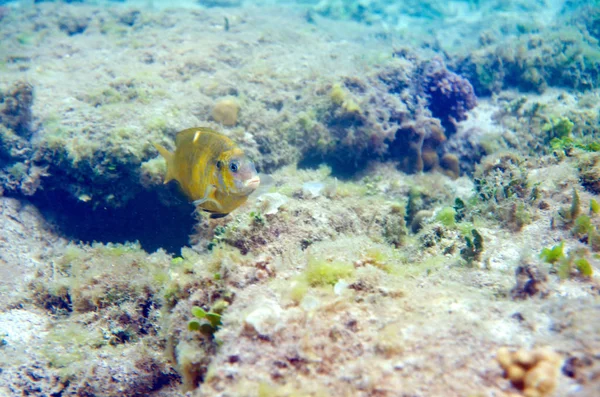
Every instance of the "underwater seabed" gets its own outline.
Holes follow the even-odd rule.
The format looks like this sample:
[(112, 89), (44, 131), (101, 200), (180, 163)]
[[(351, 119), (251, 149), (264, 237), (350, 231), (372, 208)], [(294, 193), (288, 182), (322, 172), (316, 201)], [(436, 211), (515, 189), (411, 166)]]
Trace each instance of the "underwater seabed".
[[(600, 396), (600, 90), (600, 12), (596, 2), (408, 1), (324, 1), (249, 2), (213, 0), (196, 2), (1, 2), (0, 22), (0, 396), (402, 396)], [(166, 167), (152, 143), (172, 149), (176, 132), (192, 126), (207, 126), (232, 137), (273, 181), (225, 218), (211, 219), (186, 202), (173, 183), (163, 185)]]

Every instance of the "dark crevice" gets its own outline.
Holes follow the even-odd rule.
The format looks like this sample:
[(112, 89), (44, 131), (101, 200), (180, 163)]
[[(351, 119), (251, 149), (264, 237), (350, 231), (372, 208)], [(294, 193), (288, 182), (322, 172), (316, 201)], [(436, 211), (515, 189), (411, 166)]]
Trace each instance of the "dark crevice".
[(138, 194), (124, 206), (119, 208), (98, 207), (94, 209), (90, 204), (74, 200), (69, 194), (61, 191), (52, 191), (34, 195), (31, 201), (38, 208), (49, 222), (55, 224), (58, 230), (65, 238), (86, 243), (98, 242), (105, 243), (121, 243), (138, 241), (144, 250), (148, 252), (153, 252), (160, 248), (170, 253), (179, 255), (181, 247), (189, 245), (189, 237), (192, 233), (195, 222), (193, 214), (194, 209), (191, 204), (182, 203), (171, 206), (165, 206), (156, 192), (142, 192)]
[(298, 169), (317, 169), (324, 164), (332, 168), (332, 176), (342, 180), (349, 180), (356, 176), (357, 173), (365, 168), (367, 162), (363, 159), (349, 159), (337, 157), (334, 155), (324, 156), (316, 154), (314, 155), (310, 154), (303, 157), (298, 164)]

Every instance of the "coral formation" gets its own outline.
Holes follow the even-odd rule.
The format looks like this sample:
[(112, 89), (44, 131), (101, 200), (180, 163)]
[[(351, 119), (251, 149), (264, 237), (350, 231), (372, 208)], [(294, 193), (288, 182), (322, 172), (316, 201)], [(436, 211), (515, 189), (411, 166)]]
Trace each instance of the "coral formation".
[[(405, 54), (405, 58), (393, 61), (365, 80), (354, 77), (345, 77), (343, 84), (334, 84), (328, 93), (333, 106), (320, 118), (315, 119), (317, 126), (322, 122), (327, 129), (312, 127), (313, 131), (330, 131), (330, 136), (321, 137), (317, 140), (318, 148), (308, 147), (311, 158), (317, 154), (324, 160), (339, 168), (357, 168), (363, 163), (366, 156), (375, 154), (383, 158), (397, 159), (401, 168), (409, 172), (428, 171), (442, 167), (455, 176), (460, 172), (455, 155), (448, 154), (440, 161), (441, 150), (446, 139), (455, 132), (455, 123), (466, 119), (466, 112), (476, 106), (476, 99), (468, 81), (447, 70), (442, 60), (437, 58), (431, 61), (414, 62), (414, 54)], [(413, 84), (414, 79), (420, 81), (418, 85)]]
[[(571, 1), (560, 12), (529, 2), (335, 1), (290, 6), (261, 1), (242, 8), (217, 8), (235, 1), (206, 1), (187, 10), (41, 2), (28, 7), (11, 7), (0, 25), (0, 180), (2, 192), (19, 198), (0, 197), (0, 394), (141, 396), (256, 396), (394, 396), (398, 394), (439, 396), (496, 395), (512, 392), (533, 396), (595, 393), (598, 386), (598, 276), (600, 247), (598, 189), (598, 108), (596, 86), (597, 11), (576, 20), (584, 26), (575, 34)], [(273, 180), (227, 217), (215, 219), (194, 211), (173, 185), (162, 185), (165, 164), (150, 146), (152, 142), (171, 148), (176, 131), (202, 125), (218, 130), (239, 144)], [(502, 380), (492, 352), (507, 344), (518, 352), (500, 351), (497, 357), (509, 380)], [(561, 374), (556, 353), (526, 347), (548, 345), (566, 359)], [(540, 22), (553, 11), (557, 16), (549, 26)], [(321, 16), (356, 21), (341, 23)]]
[(552, 394), (556, 387), (562, 361), (561, 356), (549, 348), (539, 348), (528, 351), (521, 349), (516, 351), (510, 352), (508, 348), (500, 348), (497, 353), (496, 358), (498, 362), (505, 371), (505, 377), (509, 379), (514, 386), (523, 391), (524, 397), (539, 397), (548, 396)]
[(448, 71), (442, 59), (438, 57), (425, 64), (421, 73), (420, 80), (421, 89), (428, 102), (428, 107), (434, 117), (440, 119), (449, 136), (455, 129), (454, 123), (466, 120), (467, 116), (467, 112), (475, 107), (477, 103), (473, 88), (468, 80), (452, 72)]

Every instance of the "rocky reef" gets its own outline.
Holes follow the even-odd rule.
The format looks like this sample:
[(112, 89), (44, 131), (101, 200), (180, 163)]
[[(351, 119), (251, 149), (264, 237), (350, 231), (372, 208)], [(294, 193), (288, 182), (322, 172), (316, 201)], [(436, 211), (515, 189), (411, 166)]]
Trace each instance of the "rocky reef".
[[(449, 396), (594, 396), (598, 394), (600, 223), (600, 117), (597, 84), (598, 12), (566, 2), (546, 25), (539, 22), (545, 11), (537, 3), (459, 2), (382, 2), (323, 1), (318, 4), (241, 6), (239, 1), (205, 1), (184, 9), (42, 2), (0, 12), (0, 269), (0, 395), (200, 396), (396, 396), (399, 389), (408, 395)], [(270, 175), (248, 203), (224, 218), (212, 219), (182, 199), (175, 186), (162, 184), (166, 166), (151, 143), (172, 147), (176, 132), (194, 125), (209, 126), (233, 138)], [(477, 33), (458, 43), (438, 32), (456, 24)], [(406, 17), (420, 20), (413, 33), (401, 29)], [(493, 23), (483, 15), (502, 5)], [(480, 25), (466, 23), (463, 15), (479, 16)], [(513, 6), (521, 12), (509, 22)]]
[[(370, 156), (398, 157), (406, 169), (417, 170), (434, 168), (433, 159), (445, 137), (443, 129), (452, 128), (449, 116), (459, 121), (464, 118), (464, 111), (473, 107), (472, 90), (450, 92), (440, 85), (438, 92), (445, 98), (432, 94), (432, 85), (447, 84), (469, 86), (468, 82), (439, 75), (426, 76), (428, 87), (417, 87), (410, 83), (424, 72), (416, 66), (428, 64), (414, 55), (384, 63), (374, 75), (363, 77), (355, 73), (325, 76), (305, 87), (305, 95), (295, 95), (296, 85), (293, 80), (279, 79), (276, 87), (264, 80), (257, 80), (259, 88), (273, 97), (257, 97), (251, 81), (234, 88), (224, 80), (201, 89), (202, 94), (193, 100), (176, 100), (167, 86), (183, 84), (189, 80), (202, 81), (202, 76), (214, 71), (218, 62), (251, 71), (255, 66), (239, 63), (244, 53), (235, 54), (235, 60), (226, 51), (202, 67), (209, 60), (188, 56), (175, 74), (148, 58), (150, 42), (143, 44), (143, 30), (151, 27), (127, 18), (131, 11), (105, 11), (91, 19), (86, 16), (86, 29), (65, 30), (66, 21), (87, 15), (82, 7), (71, 10), (42, 4), (35, 12), (11, 13), (12, 22), (3, 31), (6, 54), (37, 51), (51, 37), (67, 34), (82, 42), (90, 35), (108, 43), (127, 35), (139, 35), (137, 50), (140, 66), (137, 71), (123, 70), (118, 78), (102, 73), (86, 87), (64, 87), (62, 95), (70, 99), (56, 108), (45, 106), (47, 93), (42, 87), (35, 92), (35, 86), (45, 84), (42, 76), (30, 82), (5, 83), (2, 89), (2, 144), (5, 160), (3, 168), (3, 189), (32, 196), (40, 187), (46, 191), (60, 190), (67, 200), (86, 202), (89, 207), (120, 207), (144, 192), (155, 189), (160, 182), (151, 175), (160, 171), (151, 166), (155, 154), (151, 142), (163, 142), (186, 125), (214, 123), (217, 129), (232, 128), (231, 134), (255, 156), (260, 167), (266, 171), (297, 161), (326, 161), (354, 172), (362, 167)], [(10, 27), (32, 22), (40, 27), (26, 40), (10, 40), (16, 33)], [(8, 55), (5, 62), (12, 56), (15, 64), (14, 75), (19, 76), (18, 67), (28, 68), (32, 60)], [(404, 146), (405, 141), (414, 147), (404, 160), (405, 154), (387, 148)], [(427, 146), (429, 165), (423, 167), (420, 152), (423, 145)], [(99, 67), (108, 67), (101, 59), (83, 58)], [(429, 100), (426, 107), (418, 102), (421, 94)], [(436, 64), (445, 71), (442, 61), (437, 59)], [(269, 56), (282, 58), (283, 54), (274, 53)], [(206, 18), (207, 14), (198, 14), (196, 18)], [(92, 57), (94, 52), (90, 51), (83, 57)], [(167, 59), (171, 56), (167, 51), (162, 56)], [(232, 49), (236, 39), (228, 44)]]

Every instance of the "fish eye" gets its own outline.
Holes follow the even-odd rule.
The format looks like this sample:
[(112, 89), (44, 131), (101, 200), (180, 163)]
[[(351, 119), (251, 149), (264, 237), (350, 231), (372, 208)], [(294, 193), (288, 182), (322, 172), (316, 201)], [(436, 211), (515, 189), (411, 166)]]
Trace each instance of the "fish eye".
[(229, 166), (229, 168), (233, 173), (234, 171), (234, 173), (238, 171), (238, 163), (236, 162), (231, 162)]
[(217, 161), (216, 165), (217, 169), (221, 169), (222, 165), (222, 163), (219, 159), (219, 161)]

